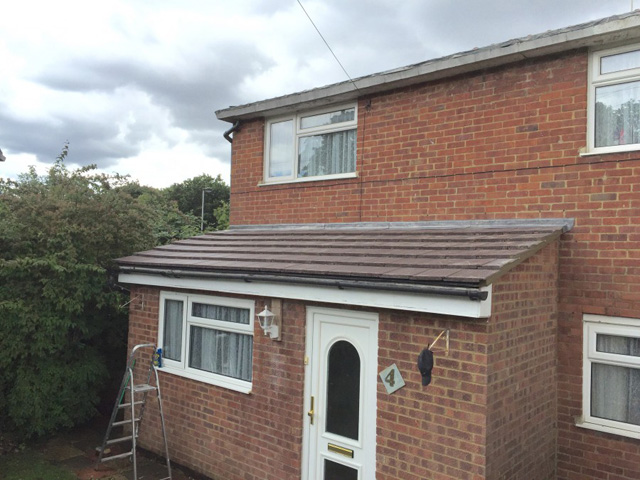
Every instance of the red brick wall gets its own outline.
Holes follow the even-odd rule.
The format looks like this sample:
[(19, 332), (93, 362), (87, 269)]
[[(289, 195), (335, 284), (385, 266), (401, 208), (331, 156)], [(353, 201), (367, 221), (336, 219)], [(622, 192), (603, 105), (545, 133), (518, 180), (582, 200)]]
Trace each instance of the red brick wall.
[(558, 309), (557, 293), (558, 267), (558, 245), (553, 243), (495, 283), (493, 291), (493, 313), (488, 325), (488, 336), (487, 479), (498, 480), (551, 480), (556, 478), (557, 400), (557, 385), (556, 340)]
[[(485, 478), (486, 462), (485, 457), (487, 382), (487, 324), (485, 320), (467, 321), (443, 316), (382, 311), (379, 318), (379, 371), (395, 363), (403, 376), (406, 386), (392, 394), (388, 394), (382, 383), (378, 381), (377, 462), (376, 479), (381, 480), (472, 480)], [(434, 347), (434, 366), (431, 385), (423, 387), (417, 365), (417, 358), (422, 349), (429, 346), (444, 329), (450, 329), (450, 353), (446, 356), (444, 337)]]
[[(230, 480), (272, 480), (299, 479), (301, 462), (304, 373), (303, 361), (304, 349), (305, 309), (303, 305), (284, 301), (283, 306), (283, 322), (286, 326), (286, 334), (281, 342), (274, 342), (264, 335), (257, 324), (254, 339), (253, 374), (253, 391), (249, 395), (170, 374), (160, 372), (160, 378), (170, 455), (174, 461), (215, 478)], [(159, 289), (134, 287), (131, 294), (135, 300), (131, 303), (129, 341), (130, 347), (138, 343), (157, 342)], [(156, 401), (152, 397), (147, 403), (147, 409), (141, 430), (140, 445), (159, 454), (164, 453)], [(256, 305), (263, 305), (263, 299), (257, 299)]]
[(640, 318), (640, 153), (579, 156), (586, 145), (587, 51), (575, 51), (558, 57), (525, 61), (518, 64), (381, 94), (359, 101), (358, 154), (358, 178), (354, 179), (262, 186), (263, 120), (245, 122), (234, 138), (232, 161), (231, 223), (237, 225), (246, 224), (323, 222), (452, 220), (473, 219), (568, 217), (576, 218), (575, 228), (561, 240), (559, 272), (558, 359), (558, 479), (602, 479), (606, 478), (640, 479), (640, 442), (581, 429), (574, 426), (574, 418), (581, 414), (582, 366), (582, 315), (587, 312)]

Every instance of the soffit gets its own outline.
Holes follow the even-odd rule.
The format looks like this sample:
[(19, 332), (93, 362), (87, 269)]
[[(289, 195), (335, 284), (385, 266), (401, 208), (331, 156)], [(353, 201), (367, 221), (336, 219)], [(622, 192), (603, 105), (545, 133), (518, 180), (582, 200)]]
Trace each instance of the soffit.
[(571, 228), (571, 221), (561, 220), (554, 222), (446, 222), (439, 224), (380, 224), (327, 226), (323, 225), (244, 228), (206, 234), (134, 254), (117, 260), (123, 272), (183, 276), (194, 274), (216, 278), (235, 277), (251, 281), (277, 278), (281, 281), (326, 284), (327, 280), (365, 282), (378, 288), (392, 290), (402, 286), (420, 286), (480, 288), (488, 285)]

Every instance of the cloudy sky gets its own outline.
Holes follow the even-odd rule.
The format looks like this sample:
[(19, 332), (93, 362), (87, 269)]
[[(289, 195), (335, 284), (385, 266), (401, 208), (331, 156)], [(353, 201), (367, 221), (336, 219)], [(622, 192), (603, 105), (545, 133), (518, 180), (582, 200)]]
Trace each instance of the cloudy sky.
[[(14, 178), (33, 164), (43, 174), (68, 141), (71, 149), (66, 163), (73, 165), (97, 164), (100, 170), (130, 175), (145, 185), (165, 187), (203, 173), (220, 174), (229, 182), (230, 146), (221, 135), (230, 125), (215, 119), (215, 110), (342, 81), (347, 79), (296, 0), (111, 0), (100, 2), (82, 0), (22, 0), (5, 2), (0, 12), (0, 146), (8, 160), (0, 164), (0, 177)], [(632, 8), (633, 0), (300, 0), (352, 78), (512, 39), (626, 12)]]

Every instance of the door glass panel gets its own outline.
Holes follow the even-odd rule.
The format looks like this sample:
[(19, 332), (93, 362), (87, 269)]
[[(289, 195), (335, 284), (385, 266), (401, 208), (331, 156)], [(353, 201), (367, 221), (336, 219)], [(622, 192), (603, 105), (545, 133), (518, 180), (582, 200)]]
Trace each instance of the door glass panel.
[(330, 348), (328, 356), (327, 383), (326, 431), (352, 439), (358, 440), (359, 432), (360, 402), (360, 357), (355, 347), (347, 341), (338, 341)]
[(347, 466), (325, 459), (325, 469), (324, 480), (358, 480), (358, 473), (356, 469)]

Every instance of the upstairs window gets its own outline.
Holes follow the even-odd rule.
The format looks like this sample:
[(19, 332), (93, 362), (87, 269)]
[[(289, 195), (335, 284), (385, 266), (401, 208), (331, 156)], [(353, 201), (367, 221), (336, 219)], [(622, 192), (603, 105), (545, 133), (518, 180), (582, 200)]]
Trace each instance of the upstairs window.
[(352, 176), (356, 170), (356, 137), (357, 113), (355, 104), (293, 115), (270, 120), (266, 125), (265, 172), (264, 177), (266, 182), (271, 183), (287, 181), (297, 181)]
[(585, 315), (584, 322), (583, 418), (580, 426), (640, 439), (640, 320), (596, 315)]
[(591, 71), (589, 117), (589, 150), (595, 153), (604, 153), (640, 149), (640, 45), (636, 45), (591, 53)]

